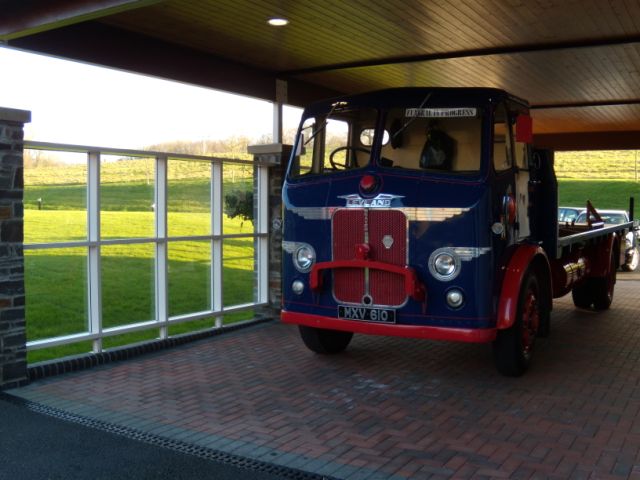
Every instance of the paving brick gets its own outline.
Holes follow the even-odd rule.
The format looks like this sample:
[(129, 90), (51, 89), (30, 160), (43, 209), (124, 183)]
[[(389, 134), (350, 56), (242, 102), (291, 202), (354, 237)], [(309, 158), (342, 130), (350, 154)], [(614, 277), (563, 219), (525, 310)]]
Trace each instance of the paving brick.
[(204, 446), (339, 478), (482, 478), (640, 478), (640, 388), (636, 373), (640, 368), (640, 320), (636, 314), (638, 281), (620, 281), (616, 286), (616, 298), (610, 310), (594, 314), (575, 311), (570, 298), (557, 300), (553, 311), (551, 337), (540, 340), (531, 370), (519, 379), (501, 377), (494, 372), (489, 345), (458, 344), (394, 338), (356, 336), (346, 355), (325, 357), (310, 353), (302, 344), (295, 328), (274, 322), (141, 357), (36, 381), (10, 393), (73, 412)]

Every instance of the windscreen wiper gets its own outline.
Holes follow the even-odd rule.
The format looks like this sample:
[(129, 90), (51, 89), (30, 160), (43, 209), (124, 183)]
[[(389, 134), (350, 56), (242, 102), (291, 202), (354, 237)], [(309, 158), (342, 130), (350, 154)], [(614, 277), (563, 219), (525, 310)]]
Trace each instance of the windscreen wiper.
[[(392, 136), (392, 140), (396, 140), (394, 139), (401, 133), (419, 117), (411, 117), (407, 122), (403, 124), (401, 128), (400, 128), (395, 132), (394, 132)], [(422, 109), (426, 104), (431, 96), (432, 96), (433, 92), (429, 92), (424, 99), (418, 108), (418, 109)]]

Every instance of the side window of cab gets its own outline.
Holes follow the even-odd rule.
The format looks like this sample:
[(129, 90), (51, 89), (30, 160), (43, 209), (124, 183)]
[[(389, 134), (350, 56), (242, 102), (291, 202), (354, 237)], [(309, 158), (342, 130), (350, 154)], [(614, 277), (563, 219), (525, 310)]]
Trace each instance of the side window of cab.
[(512, 131), (511, 124), (507, 110), (504, 104), (500, 104), (496, 109), (494, 114), (493, 133), (493, 164), (496, 172), (500, 173), (510, 169), (513, 165), (513, 152)]

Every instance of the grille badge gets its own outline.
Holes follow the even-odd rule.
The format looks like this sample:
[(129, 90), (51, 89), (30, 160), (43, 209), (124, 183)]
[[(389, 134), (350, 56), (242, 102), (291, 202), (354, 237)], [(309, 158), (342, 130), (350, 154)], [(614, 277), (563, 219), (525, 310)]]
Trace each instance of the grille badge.
[(391, 248), (394, 242), (394, 240), (392, 236), (390, 235), (385, 235), (382, 240), (382, 242), (384, 246), (387, 250)]

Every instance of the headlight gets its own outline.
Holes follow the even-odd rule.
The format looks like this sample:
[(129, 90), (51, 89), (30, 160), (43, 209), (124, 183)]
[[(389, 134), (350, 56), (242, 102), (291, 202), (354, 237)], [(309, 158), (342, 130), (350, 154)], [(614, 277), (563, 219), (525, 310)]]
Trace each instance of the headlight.
[(439, 280), (444, 281), (450, 281), (457, 277), (460, 271), (460, 259), (450, 248), (442, 248), (434, 251), (429, 258), (429, 269), (432, 275)]
[(296, 269), (301, 272), (305, 273), (309, 271), (315, 261), (315, 253), (314, 248), (307, 244), (304, 244), (297, 248), (293, 255), (293, 262)]
[(435, 257), (434, 263), (434, 267), (437, 273), (441, 275), (447, 277), (451, 275), (455, 272), (455, 261), (454, 257), (450, 254), (446, 253), (442, 253)]

